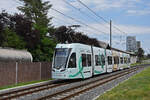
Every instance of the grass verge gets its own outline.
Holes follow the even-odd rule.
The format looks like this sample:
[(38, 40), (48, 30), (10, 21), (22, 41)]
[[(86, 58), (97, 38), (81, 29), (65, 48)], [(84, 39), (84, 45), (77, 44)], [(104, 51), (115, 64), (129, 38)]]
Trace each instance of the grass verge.
[(147, 68), (143, 71), (139, 73), (132, 77), (128, 80), (123, 83), (119, 84), (118, 86), (114, 88), (110, 91), (107, 92), (99, 97), (97, 100), (150, 100), (150, 67)]
[(0, 86), (0, 90), (9, 89), (7, 88), (12, 88), (16, 87), (21, 86), (32, 84), (42, 82), (50, 80), (51, 80), (53, 79), (49, 79), (47, 80), (40, 80), (28, 82), (22, 83), (20, 83), (12, 85), (1, 87)]
[(146, 62), (141, 62), (143, 63), (135, 63), (130, 65), (131, 67), (134, 66), (145, 64), (150, 64), (150, 63)]

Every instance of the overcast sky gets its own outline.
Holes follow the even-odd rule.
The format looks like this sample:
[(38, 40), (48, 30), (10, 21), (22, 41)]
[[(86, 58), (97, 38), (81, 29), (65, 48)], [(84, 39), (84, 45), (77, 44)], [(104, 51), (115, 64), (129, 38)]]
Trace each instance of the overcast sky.
[[(141, 41), (142, 45), (143, 49), (144, 47), (145, 52), (150, 53), (150, 4), (150, 0), (80, 0), (100, 16), (104, 18), (104, 19), (108, 21), (112, 18), (112, 26), (116, 26), (112, 28), (113, 38), (112, 37), (113, 43), (113, 47), (115, 47), (121, 49), (125, 49), (125, 45), (126, 35), (135, 36), (137, 40)], [(96, 39), (104, 41), (108, 43), (109, 43), (109, 24), (106, 23), (101, 19), (93, 14), (76, 0), (43, 0), (46, 1), (50, 1), (50, 2), (53, 6), (51, 7), (63, 13), (68, 16), (70, 16), (84, 23), (89, 26), (87, 26), (81, 25), (81, 24), (70, 19), (60, 14), (53, 10), (49, 10), (49, 14), (48, 15), (49, 17), (53, 17), (52, 22), (53, 25), (57, 27), (63, 25), (69, 26), (70, 25), (77, 24), (82, 26), (76, 30), (79, 31), (83, 32), (88, 35), (88, 36), (98, 38)], [(18, 0), (0, 0), (0, 10), (5, 10), (12, 14), (15, 13), (19, 13), (19, 12), (16, 7), (17, 7), (23, 4), (23, 3)], [(78, 9), (75, 9), (66, 3), (65, 1), (66, 1), (76, 7)], [(116, 27), (119, 28), (122, 32), (119, 31), (115, 28)]]

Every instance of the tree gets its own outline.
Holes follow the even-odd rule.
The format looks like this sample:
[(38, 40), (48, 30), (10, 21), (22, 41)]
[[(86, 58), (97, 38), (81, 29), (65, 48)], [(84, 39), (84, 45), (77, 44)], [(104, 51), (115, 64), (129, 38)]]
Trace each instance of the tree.
[(13, 29), (15, 28), (11, 26), (14, 26), (15, 24), (12, 20), (11, 22), (12, 15), (11, 15), (4, 11), (3, 10), (0, 14), (0, 46), (5, 47), (9, 47), (19, 49), (24, 49), (26, 47), (26, 43), (24, 42), (23, 38), (16, 34), (16, 33)]
[(5, 11), (4, 9), (0, 14), (0, 46), (2, 46), (2, 45), (6, 39), (4, 32), (5, 31), (5, 27), (9, 26), (8, 25), (9, 20), (8, 19), (8, 15)]
[(22, 37), (19, 36), (14, 32), (8, 28), (6, 28), (4, 32), (6, 39), (2, 45), (2, 47), (9, 47), (17, 49), (25, 49), (26, 45), (27, 44), (23, 41)]
[(63, 43), (65, 43), (67, 41), (69, 43), (73, 43), (71, 42), (76, 43), (81, 43), (91, 45), (93, 45), (98, 47), (102, 47), (99, 45), (99, 41), (97, 39), (88, 37), (88, 36), (80, 32), (75, 32), (74, 30), (70, 29), (65, 26), (61, 26), (57, 28), (54, 35), (55, 35), (55, 36), (58, 41), (58, 42)]
[(47, 37), (46, 38), (46, 34), (49, 32), (50, 33), (54, 31), (53, 25), (52, 27), (50, 23), (51, 18), (49, 18), (47, 17), (48, 11), (52, 5), (50, 5), (48, 1), (46, 2), (42, 2), (42, 0), (19, 0), (24, 3), (24, 5), (17, 8), (24, 14), (24, 16), (27, 18), (32, 22), (31, 29), (34, 31), (30, 32), (33, 36), (33, 34), (38, 37), (38, 35), (40, 40), (39, 43), (34, 45), (34, 48), (29, 48), (29, 50), (32, 54), (34, 59), (34, 61), (51, 61), (51, 60), (55, 46), (56, 46), (56, 43), (53, 41), (54, 40)]
[(40, 34), (38, 30), (34, 30), (32, 27), (33, 22), (30, 21), (29, 18), (28, 18), (21, 14), (16, 14), (12, 16), (11, 15), (10, 21), (14, 23), (16, 23), (11, 25), (11, 29), (13, 29), (19, 36), (23, 37), (24, 41), (26, 41), (27, 45), (27, 48), (32, 48), (33, 50), (36, 46), (37, 45), (40, 43)]
[(49, 1), (43, 2), (41, 1), (43, 0), (19, 0), (23, 2), (24, 2), (24, 6), (22, 6), (18, 7), (19, 10), (23, 12), (25, 16), (31, 20), (34, 24), (34, 28), (40, 31), (40, 33), (44, 35), (45, 36), (47, 32), (49, 27), (51, 26), (50, 21), (52, 19), (47, 17), (48, 11), (51, 7), (52, 5), (49, 4)]
[(137, 53), (136, 53), (138, 57), (138, 61), (141, 62), (143, 57), (144, 57), (144, 50), (141, 48), (139, 48)]
[(147, 59), (150, 59), (150, 54), (147, 54)]

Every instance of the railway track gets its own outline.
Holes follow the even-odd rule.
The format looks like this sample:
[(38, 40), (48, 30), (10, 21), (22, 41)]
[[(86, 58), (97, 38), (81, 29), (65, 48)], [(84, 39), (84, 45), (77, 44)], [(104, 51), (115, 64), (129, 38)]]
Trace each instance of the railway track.
[(68, 84), (67, 82), (65, 83), (54, 84), (54, 82), (51, 82), (53, 83), (39, 85), (26, 88), (13, 91), (10, 91), (9, 93), (9, 91), (5, 93), (0, 94), (0, 100), (8, 100), (16, 98), (30, 94), (45, 90), (57, 87), (62, 86)]
[(52, 100), (67, 100), (82, 93), (94, 88), (106, 83), (118, 78), (128, 74), (137, 70), (139, 69), (137, 68), (131, 68), (133, 69), (128, 69), (123, 72), (118, 73), (113, 75), (114, 76), (110, 76), (100, 79), (102, 80), (97, 79), (99, 80), (96, 80), (83, 84), (73, 87), (69, 88), (65, 90), (60, 91), (56, 93), (51, 94), (40, 98), (37, 100), (47, 100), (45, 99)]
[[(83, 80), (85, 81), (80, 83), (82, 84), (71, 87), (69, 87), (64, 90), (61, 90), (42, 97), (39, 97), (38, 100), (43, 100), (48, 99), (52, 100), (50, 99), (64, 100), (72, 98), (74, 96), (76, 96), (91, 89), (101, 85), (118, 78), (122, 76), (126, 75), (134, 71), (139, 70), (137, 69), (142, 67), (132, 67), (134, 68), (126, 69), (121, 71), (115, 72), (111, 74), (101, 75), (96, 78), (94, 78), (96, 79), (92, 81), (88, 81), (91, 79)], [(72, 83), (73, 84), (78, 81), (72, 81), (74, 82), (67, 81), (69, 82), (61, 82), (57, 83), (53, 84), (55, 83), (44, 84), (36, 86), (29, 87), (24, 89), (20, 89), (18, 90), (5, 93), (1, 93), (0, 96), (0, 100), (5, 100), (16, 99), (20, 97), (25, 96), (29, 94), (37, 93), (42, 91), (52, 89), (70, 84)], [(101, 76), (105, 76), (106, 77), (101, 77)]]

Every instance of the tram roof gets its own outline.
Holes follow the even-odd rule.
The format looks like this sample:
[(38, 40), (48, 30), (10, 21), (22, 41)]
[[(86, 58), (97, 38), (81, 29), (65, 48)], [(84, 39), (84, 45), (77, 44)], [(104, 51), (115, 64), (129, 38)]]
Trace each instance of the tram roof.
[(118, 51), (124, 53), (129, 54), (133, 56), (135, 56), (137, 55), (131, 52), (124, 51), (116, 48), (110, 47), (110, 45), (109, 44), (102, 41), (99, 41), (99, 44), (101, 48), (103, 48), (111, 50)]

